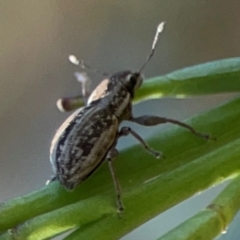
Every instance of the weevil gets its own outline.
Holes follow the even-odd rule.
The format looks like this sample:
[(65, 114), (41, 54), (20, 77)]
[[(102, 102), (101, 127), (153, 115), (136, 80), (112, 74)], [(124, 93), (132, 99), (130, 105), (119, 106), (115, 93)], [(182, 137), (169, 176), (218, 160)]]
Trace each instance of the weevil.
[[(86, 105), (75, 112), (65, 121), (57, 131), (52, 141), (50, 153), (50, 160), (55, 174), (52, 180), (57, 180), (68, 190), (73, 189), (82, 182), (90, 177), (106, 159), (107, 160), (116, 192), (117, 204), (117, 208), (120, 213), (125, 209), (121, 199), (121, 189), (116, 177), (112, 162), (118, 153), (116, 146), (119, 138), (126, 136), (131, 135), (139, 141), (147, 151), (156, 157), (160, 157), (161, 153), (150, 148), (140, 135), (129, 127), (123, 127), (119, 129), (120, 123), (124, 120), (136, 123), (145, 126), (153, 126), (164, 123), (172, 123), (188, 129), (194, 134), (205, 139), (210, 139), (209, 135), (200, 133), (190, 126), (182, 122), (172, 119), (157, 116), (145, 115), (137, 117), (133, 116), (132, 111), (132, 101), (136, 90), (141, 86), (143, 79), (142, 71), (154, 54), (156, 45), (159, 37), (159, 33), (163, 31), (164, 23), (159, 24), (155, 35), (150, 53), (139, 71), (135, 72), (129, 71), (124, 71), (116, 73), (105, 79), (90, 93), (87, 91), (86, 84), (82, 84), (82, 94), (85, 100)], [(75, 56), (71, 55), (69, 59), (72, 63), (79, 65), (85, 68), (90, 68), (83, 61), (79, 61)]]

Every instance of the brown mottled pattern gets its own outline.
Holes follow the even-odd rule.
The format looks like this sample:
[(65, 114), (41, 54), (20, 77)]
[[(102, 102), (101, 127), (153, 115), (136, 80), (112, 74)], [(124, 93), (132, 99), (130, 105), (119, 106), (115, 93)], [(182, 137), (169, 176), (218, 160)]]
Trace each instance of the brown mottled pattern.
[(113, 75), (108, 79), (103, 80), (92, 93), (89, 98), (86, 106), (72, 114), (62, 125), (57, 132), (52, 142), (50, 159), (57, 179), (68, 189), (72, 189), (91, 175), (103, 161), (108, 151), (114, 143), (118, 132), (118, 128), (121, 121), (129, 119), (131, 116), (131, 100), (134, 94), (132, 94), (135, 82), (132, 86), (130, 77), (132, 76), (131, 71), (124, 71)]
[(106, 79), (101, 82), (96, 88), (90, 96), (88, 102), (88, 104), (93, 103), (100, 105), (104, 108), (108, 108), (111, 113), (115, 115), (119, 120), (120, 121), (129, 119), (129, 118), (131, 114), (131, 95), (129, 91), (124, 84), (125, 84), (125, 78), (132, 72), (128, 71), (124, 71), (126, 72), (122, 72), (114, 74), (110, 79)]
[(51, 157), (52, 164), (55, 166), (55, 172), (59, 180), (66, 188), (71, 189), (85, 179), (88, 174), (102, 161), (106, 153), (113, 143), (118, 129), (118, 122), (117, 118), (104, 108), (96, 106), (89, 106), (84, 108), (76, 114), (74, 118), (66, 123), (63, 123), (64, 129), (59, 137), (57, 135), (58, 141), (53, 141), (54, 146), (52, 146)]

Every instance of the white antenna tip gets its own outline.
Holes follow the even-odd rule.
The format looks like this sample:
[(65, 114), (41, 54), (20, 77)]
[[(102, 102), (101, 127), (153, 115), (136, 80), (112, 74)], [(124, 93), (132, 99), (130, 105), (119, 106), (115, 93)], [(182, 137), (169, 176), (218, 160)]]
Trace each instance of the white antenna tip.
[(75, 55), (69, 55), (68, 60), (69, 58), (69, 61), (75, 65), (79, 65), (79, 61)]
[(157, 30), (157, 32), (160, 33), (164, 30), (164, 26), (166, 22), (162, 22), (158, 25)]

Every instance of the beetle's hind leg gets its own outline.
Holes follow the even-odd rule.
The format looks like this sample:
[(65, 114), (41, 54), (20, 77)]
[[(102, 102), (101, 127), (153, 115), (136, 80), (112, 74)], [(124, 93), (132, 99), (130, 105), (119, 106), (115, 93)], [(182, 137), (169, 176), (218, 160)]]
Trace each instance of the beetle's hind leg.
[(212, 139), (212, 140), (216, 140), (216, 138), (212, 137), (208, 134), (204, 134), (196, 131), (194, 128), (187, 124), (180, 121), (168, 118), (155, 116), (147, 115), (142, 115), (144, 116), (136, 117), (132, 117), (132, 118), (128, 120), (131, 121), (141, 125), (148, 126), (154, 126), (160, 124), (166, 123), (170, 123), (183, 127), (187, 129), (195, 135), (201, 138), (203, 138), (207, 140)]
[(106, 157), (110, 171), (113, 181), (116, 193), (117, 199), (117, 205), (119, 216), (120, 218), (121, 216), (121, 214), (124, 210), (123, 204), (121, 196), (121, 188), (116, 176), (112, 163), (114, 159), (118, 154), (116, 147), (117, 142), (120, 137), (127, 136), (130, 134), (135, 138), (144, 146), (146, 150), (152, 154), (157, 158), (164, 156), (161, 153), (154, 150), (149, 147), (146, 142), (142, 139), (140, 135), (139, 135), (129, 127), (122, 127), (118, 133), (115, 142), (108, 152)]
[(107, 158), (108, 164), (113, 181), (115, 190), (116, 191), (117, 205), (119, 216), (119, 218), (121, 218), (121, 214), (124, 210), (123, 204), (121, 196), (121, 188), (116, 176), (115, 171), (113, 167), (112, 162), (114, 159), (118, 154), (118, 152), (116, 148), (115, 150), (115, 145), (108, 151)]
[(124, 136), (128, 136), (130, 134), (143, 145), (146, 150), (157, 158), (164, 157), (164, 155), (160, 152), (154, 150), (149, 147), (148, 145), (141, 136), (134, 131), (129, 127), (122, 127), (119, 132), (118, 134), (119, 134), (118, 138)]

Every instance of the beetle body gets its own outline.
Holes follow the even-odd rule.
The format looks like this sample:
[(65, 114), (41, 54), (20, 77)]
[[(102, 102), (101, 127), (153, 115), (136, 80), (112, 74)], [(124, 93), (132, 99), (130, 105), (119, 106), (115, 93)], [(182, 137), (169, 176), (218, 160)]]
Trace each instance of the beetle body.
[(111, 147), (116, 143), (119, 126), (122, 120), (126, 120), (130, 118), (132, 105), (131, 103), (135, 87), (142, 82), (142, 76), (139, 74), (133, 74), (129, 71), (125, 71), (113, 75), (108, 79), (103, 80), (90, 95), (86, 106), (73, 113), (62, 125), (58, 130), (53, 139), (50, 153), (50, 157), (55, 176), (64, 187), (70, 190), (89, 177), (98, 167), (102, 163)]

